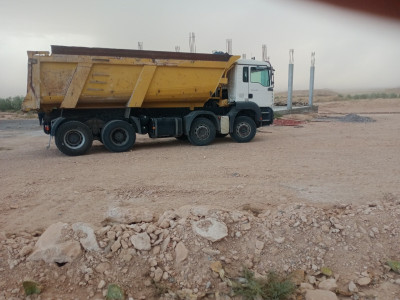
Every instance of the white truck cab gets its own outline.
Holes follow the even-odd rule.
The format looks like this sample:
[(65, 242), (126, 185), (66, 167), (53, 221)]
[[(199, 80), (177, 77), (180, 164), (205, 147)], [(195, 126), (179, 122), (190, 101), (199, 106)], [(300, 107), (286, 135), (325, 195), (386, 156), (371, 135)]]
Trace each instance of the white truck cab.
[(229, 81), (228, 92), (229, 102), (250, 101), (254, 102), (261, 108), (269, 107), (273, 106), (273, 89), (274, 85), (273, 78), (273, 72), (274, 70), (269, 62), (244, 59), (239, 59), (235, 64), (235, 66), (229, 71), (228, 76)]

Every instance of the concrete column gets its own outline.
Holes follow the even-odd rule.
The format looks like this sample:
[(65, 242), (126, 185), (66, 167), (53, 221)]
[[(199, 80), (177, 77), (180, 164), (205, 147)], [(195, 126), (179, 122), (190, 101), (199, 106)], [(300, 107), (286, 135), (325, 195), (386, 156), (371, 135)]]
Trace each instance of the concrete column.
[(294, 62), (294, 56), (293, 58), (294, 53), (294, 49), (290, 49), (289, 52), (289, 66), (288, 85), (288, 92), (287, 105), (287, 109), (290, 110), (292, 109), (292, 100), (293, 84), (293, 80)]
[(312, 107), (313, 105), (313, 98), (314, 82), (315, 64), (315, 52), (312, 52), (311, 55), (311, 60), (310, 75), (309, 92), (309, 106)]

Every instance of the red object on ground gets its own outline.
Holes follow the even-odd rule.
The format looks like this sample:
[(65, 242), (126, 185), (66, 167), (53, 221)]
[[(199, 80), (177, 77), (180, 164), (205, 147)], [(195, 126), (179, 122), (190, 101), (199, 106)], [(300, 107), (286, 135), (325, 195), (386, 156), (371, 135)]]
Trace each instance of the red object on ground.
[(281, 119), (275, 119), (273, 123), (273, 125), (278, 126), (297, 126), (304, 123), (304, 121), (295, 120), (289, 119), (283, 119), (279, 118)]

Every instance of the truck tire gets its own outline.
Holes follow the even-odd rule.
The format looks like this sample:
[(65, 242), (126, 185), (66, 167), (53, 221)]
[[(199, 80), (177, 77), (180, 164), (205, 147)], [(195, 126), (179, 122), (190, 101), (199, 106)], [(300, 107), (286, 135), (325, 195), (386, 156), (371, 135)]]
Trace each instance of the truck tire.
[(89, 127), (81, 122), (75, 121), (68, 121), (61, 124), (58, 128), (55, 135), (55, 142), (58, 149), (63, 153), (70, 156), (76, 156), (84, 154), (91, 148), (93, 141), (93, 136), (91, 131)]
[(191, 128), (189, 133), (188, 138), (191, 144), (198, 146), (204, 146), (210, 144), (215, 139), (216, 133), (216, 128), (213, 122), (210, 120), (206, 118), (201, 117), (194, 120), (191, 126)]
[(136, 138), (136, 133), (132, 125), (125, 121), (119, 120), (112, 120), (107, 123), (103, 128), (101, 132), (101, 138), (102, 142), (107, 149), (112, 152), (124, 152), (130, 150), (133, 146), (135, 142)]
[(229, 134), (236, 142), (241, 143), (245, 143), (251, 141), (254, 137), (256, 133), (256, 125), (253, 119), (247, 116), (240, 116), (235, 119), (233, 130), (233, 132)]

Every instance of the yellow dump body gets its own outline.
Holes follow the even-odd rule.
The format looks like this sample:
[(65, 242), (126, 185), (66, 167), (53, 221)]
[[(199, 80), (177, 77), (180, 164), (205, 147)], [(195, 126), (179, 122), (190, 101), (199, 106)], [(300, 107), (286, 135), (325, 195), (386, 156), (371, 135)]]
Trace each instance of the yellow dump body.
[(202, 107), (212, 96), (219, 85), (227, 84), (226, 74), (229, 69), (239, 57), (230, 55), (181, 53), (171, 52), (74, 47), (52, 46), (52, 54), (41, 51), (28, 51), (28, 78), (27, 95), (23, 103), (23, 111), (34, 110), (49, 111), (55, 108), (115, 108), (138, 107), (148, 108), (187, 107), (191, 108)]

